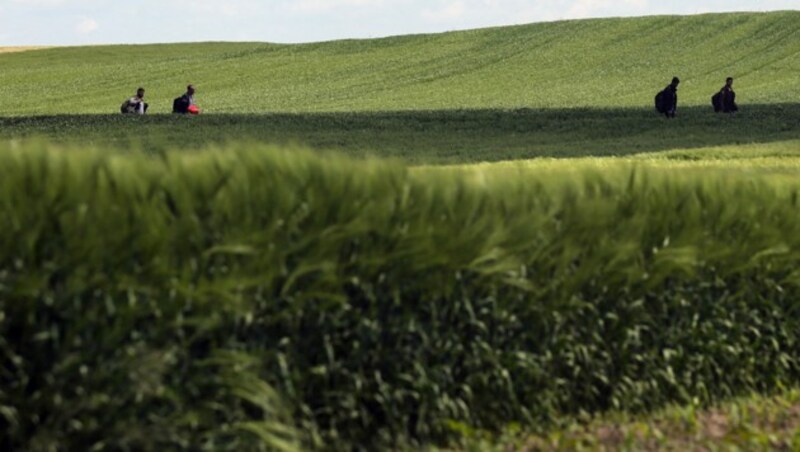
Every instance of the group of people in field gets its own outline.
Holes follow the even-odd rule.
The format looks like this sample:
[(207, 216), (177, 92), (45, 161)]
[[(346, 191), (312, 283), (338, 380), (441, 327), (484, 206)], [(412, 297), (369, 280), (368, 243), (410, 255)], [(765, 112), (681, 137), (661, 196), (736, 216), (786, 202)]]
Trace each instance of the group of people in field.
[[(173, 101), (173, 113), (184, 114), (199, 114), (200, 110), (194, 101), (195, 87), (190, 84), (184, 94)], [(149, 105), (144, 101), (145, 89), (140, 86), (134, 96), (124, 101), (120, 108), (121, 114), (137, 114), (142, 115), (146, 113)]]
[[(657, 112), (664, 115), (668, 118), (672, 118), (676, 117), (678, 99), (677, 90), (680, 81), (678, 77), (674, 77), (669, 85), (663, 90), (658, 93), (655, 98), (655, 107)], [(733, 77), (728, 77), (724, 86), (717, 93), (712, 96), (711, 101), (714, 111), (718, 113), (728, 113), (733, 115), (739, 110), (735, 100), (736, 95), (733, 89)]]
[[(673, 77), (672, 82), (655, 96), (655, 107), (657, 112), (664, 115), (668, 118), (675, 118), (677, 111), (678, 98), (677, 91), (680, 81), (678, 77)], [(733, 77), (728, 77), (724, 86), (710, 99), (715, 112), (735, 114), (739, 109), (735, 101), (735, 93), (733, 89)], [(173, 113), (184, 114), (197, 114), (201, 113), (194, 100), (195, 88), (191, 83), (184, 94), (173, 101)], [(146, 113), (149, 105), (144, 101), (145, 89), (140, 86), (134, 96), (124, 101), (120, 108), (122, 114), (137, 114), (142, 115)]]

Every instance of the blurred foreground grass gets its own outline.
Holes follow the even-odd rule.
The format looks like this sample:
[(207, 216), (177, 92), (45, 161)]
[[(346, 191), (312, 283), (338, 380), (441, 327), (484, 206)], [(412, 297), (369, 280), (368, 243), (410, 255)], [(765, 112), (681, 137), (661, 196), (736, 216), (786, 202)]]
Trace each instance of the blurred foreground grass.
[(397, 161), (351, 159), (334, 154), (239, 143), (192, 152), (176, 150), (144, 154), (128, 150), (60, 148), (43, 142), (3, 142), (0, 153), (0, 446), (12, 449), (46, 448), (190, 449), (399, 447), (446, 443), (459, 436), (459, 426), (498, 432), (510, 423), (543, 429), (561, 419), (611, 411), (643, 414), (671, 404), (711, 404), (753, 392), (768, 393), (800, 384), (800, 200), (796, 158), (771, 155), (770, 145), (754, 145), (755, 160), (720, 147), (714, 162), (663, 158), (552, 160), (450, 167), (409, 167)]

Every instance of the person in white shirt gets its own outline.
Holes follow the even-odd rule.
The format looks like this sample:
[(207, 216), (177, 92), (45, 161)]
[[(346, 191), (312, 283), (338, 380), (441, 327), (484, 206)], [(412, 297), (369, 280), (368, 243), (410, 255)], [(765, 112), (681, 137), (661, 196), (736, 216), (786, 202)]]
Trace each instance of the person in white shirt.
[(144, 98), (145, 92), (144, 88), (139, 87), (137, 91), (136, 95), (128, 99), (122, 104), (120, 109), (122, 114), (138, 114), (142, 115), (146, 113), (148, 108), (148, 104), (144, 102)]

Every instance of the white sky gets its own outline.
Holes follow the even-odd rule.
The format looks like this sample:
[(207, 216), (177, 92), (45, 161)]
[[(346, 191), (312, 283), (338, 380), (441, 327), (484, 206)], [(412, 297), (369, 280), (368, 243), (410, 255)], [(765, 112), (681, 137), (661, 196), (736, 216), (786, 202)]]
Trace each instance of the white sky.
[(83, 44), (212, 41), (308, 42), (346, 38), (365, 38), (427, 32), (432, 32), (577, 18), (666, 14), (692, 14), (706, 12), (800, 10), (800, 0), (0, 0), (0, 46), (31, 45), (79, 45)]

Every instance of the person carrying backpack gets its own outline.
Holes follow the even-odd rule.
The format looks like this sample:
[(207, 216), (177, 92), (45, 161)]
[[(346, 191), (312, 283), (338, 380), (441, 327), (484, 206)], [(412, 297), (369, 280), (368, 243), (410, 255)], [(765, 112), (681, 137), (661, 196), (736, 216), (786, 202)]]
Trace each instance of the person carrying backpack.
[(173, 104), (173, 113), (184, 114), (199, 114), (200, 110), (195, 103), (194, 98), (195, 89), (193, 85), (189, 84), (186, 93), (179, 97), (174, 99)]
[(137, 89), (136, 95), (124, 101), (120, 108), (121, 114), (138, 114), (142, 115), (146, 113), (149, 105), (145, 103), (143, 99), (145, 92), (144, 88), (141, 87)]
[(733, 80), (732, 76), (726, 79), (726, 84), (712, 98), (712, 103), (715, 112), (729, 113), (734, 114), (738, 111), (738, 106), (735, 101), (736, 95), (732, 88)]
[(664, 115), (668, 118), (674, 118), (676, 115), (678, 98), (677, 93), (677, 88), (680, 82), (679, 77), (673, 77), (672, 82), (656, 95), (655, 100), (655, 107), (657, 112)]

